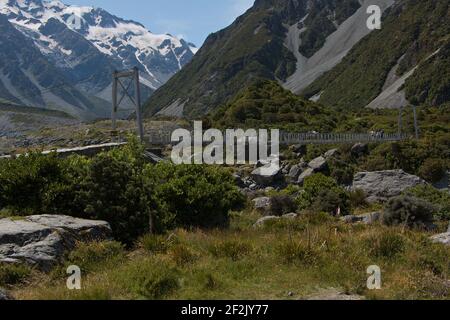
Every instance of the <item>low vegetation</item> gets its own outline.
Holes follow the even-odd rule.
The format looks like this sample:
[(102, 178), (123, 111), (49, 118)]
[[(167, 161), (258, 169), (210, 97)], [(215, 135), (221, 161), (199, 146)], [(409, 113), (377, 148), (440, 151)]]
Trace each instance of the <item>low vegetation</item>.
[[(101, 254), (92, 259), (92, 252), (98, 252), (100, 247), (110, 247), (111, 243), (101, 244), (81, 245), (64, 265), (69, 265), (73, 260), (88, 262), (87, 274), (83, 264), (82, 291), (68, 291), (65, 286), (65, 274), (45, 278), (38, 274), (28, 277), (27, 285), (17, 286), (12, 293), (18, 298), (31, 299), (283, 299), (305, 299), (319, 290), (334, 287), (345, 292), (364, 295), (369, 299), (448, 299), (450, 293), (447, 281), (450, 269), (448, 262), (450, 247), (431, 243), (427, 234), (420, 231), (377, 225), (345, 225), (330, 217), (314, 214), (307, 214), (286, 224), (281, 220), (263, 228), (243, 227), (250, 212), (233, 216), (228, 230), (190, 231), (179, 229), (159, 237), (145, 235), (125, 257), (121, 250), (100, 249)], [(366, 286), (367, 277), (366, 270), (370, 265), (379, 265), (382, 271), (383, 286), (381, 290), (369, 291)]]

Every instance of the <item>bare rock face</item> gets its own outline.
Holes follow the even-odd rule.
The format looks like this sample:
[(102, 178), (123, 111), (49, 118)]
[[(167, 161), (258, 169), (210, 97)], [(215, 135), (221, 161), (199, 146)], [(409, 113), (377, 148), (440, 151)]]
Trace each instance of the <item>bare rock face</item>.
[(311, 176), (315, 173), (313, 169), (309, 168), (302, 172), (302, 173), (299, 177), (297, 183), (299, 185), (303, 185), (305, 179)]
[(258, 168), (254, 170), (251, 174), (252, 179), (259, 185), (262, 186), (266, 187), (267, 186), (271, 186), (275, 184), (283, 178), (280, 167), (273, 163), (268, 164), (270, 165), (266, 165)]
[(353, 190), (359, 189), (364, 191), (369, 198), (374, 198), (382, 200), (386, 200), (393, 197), (398, 196), (405, 190), (412, 187), (426, 183), (425, 181), (418, 177), (404, 172), (403, 170), (387, 170), (389, 171), (367, 172), (360, 172), (355, 175), (353, 182)]
[(436, 235), (431, 237), (432, 242), (437, 243), (439, 243), (450, 246), (450, 229), (449, 232), (441, 234)]
[(321, 156), (321, 157), (316, 158), (309, 162), (308, 167), (314, 170), (314, 172), (320, 172), (326, 169), (328, 165), (327, 162), (326, 158), (325, 158)]
[(368, 213), (360, 215), (352, 215), (341, 217), (341, 221), (348, 224), (357, 223), (367, 224), (368, 225), (373, 224), (380, 221), (382, 216), (381, 212), (370, 212), (372, 213)]
[(50, 270), (62, 257), (65, 252), (74, 248), (76, 241), (83, 241), (102, 240), (110, 238), (111, 233), (111, 229), (108, 223), (103, 221), (95, 221), (79, 219), (71, 217), (58, 215), (40, 215), (25, 217), (21, 220), (15, 220), (8, 218), (0, 220), (0, 262), (9, 263), (26, 263), (37, 267), (43, 270)]
[(298, 216), (298, 214), (296, 213), (288, 213), (290, 214), (286, 214), (280, 217), (276, 216), (267, 216), (259, 219), (254, 225), (255, 228), (261, 227), (265, 225), (267, 221), (276, 221), (281, 219), (292, 220), (296, 219)]
[(257, 198), (252, 201), (255, 209), (259, 211), (264, 212), (269, 211), (270, 207), (271, 201), (269, 197), (261, 197)]
[(367, 153), (369, 149), (368, 150), (368, 145), (363, 143), (356, 143), (351, 149), (351, 154), (356, 157), (359, 157)]
[(3, 301), (12, 300), (10, 296), (7, 293), (7, 292), (0, 288), (0, 301)]

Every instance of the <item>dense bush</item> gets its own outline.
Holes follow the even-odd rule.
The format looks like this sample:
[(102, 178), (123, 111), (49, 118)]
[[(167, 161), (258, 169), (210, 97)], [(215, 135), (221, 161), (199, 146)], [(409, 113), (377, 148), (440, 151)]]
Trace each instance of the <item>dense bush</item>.
[(429, 203), (417, 198), (408, 196), (399, 196), (389, 200), (384, 210), (383, 219), (382, 217), (383, 223), (389, 226), (401, 226), (419, 228), (427, 228), (433, 221), (433, 215), (436, 209)]
[(25, 156), (20, 156), (16, 159), (4, 160), (0, 161), (0, 207), (7, 207), (13, 211), (16, 215), (26, 215), (32, 213), (41, 213), (42, 207), (41, 205), (50, 185), (54, 183), (58, 183), (62, 178), (62, 171), (63, 163), (57, 158), (55, 154), (44, 156), (36, 152), (32, 152)]
[(291, 213), (296, 211), (297, 207), (294, 200), (289, 196), (285, 195), (277, 195), (270, 198), (270, 213), (273, 215), (277, 216), (281, 216), (285, 214)]
[(366, 239), (366, 244), (368, 248), (371, 255), (377, 258), (382, 258), (391, 259), (396, 257), (402, 253), (406, 250), (406, 239), (402, 235), (397, 233), (394, 231), (388, 231), (390, 232), (385, 232), (380, 235), (373, 236)]
[(367, 196), (364, 190), (359, 189), (355, 189), (357, 190), (354, 190), (349, 193), (349, 197), (352, 208), (363, 208), (368, 206), (367, 197)]
[(155, 196), (163, 203), (166, 210), (173, 215), (177, 226), (188, 227), (214, 228), (227, 226), (229, 222), (229, 212), (231, 208), (243, 205), (244, 201), (244, 197), (235, 186), (234, 181), (230, 173), (221, 168), (209, 166), (197, 165), (180, 165), (176, 166), (169, 163), (161, 163), (155, 166), (150, 166), (146, 168), (144, 175), (148, 177), (154, 184), (155, 192)]
[(342, 215), (348, 214), (350, 210), (348, 195), (344, 189), (338, 185), (336, 181), (333, 178), (325, 176), (322, 174), (316, 174), (305, 179), (303, 192), (300, 195), (297, 200), (299, 204), (300, 209), (305, 209), (309, 208), (319, 212), (324, 212), (332, 214), (336, 214), (339, 207)]
[(420, 185), (409, 189), (404, 192), (404, 194), (418, 198), (433, 204), (436, 208), (435, 218), (438, 220), (450, 220), (450, 194), (447, 192), (438, 190), (430, 185)]
[(444, 176), (448, 168), (447, 161), (441, 159), (429, 158), (431, 159), (426, 159), (420, 168), (418, 172), (420, 177), (427, 181), (431, 183), (439, 182)]
[(35, 153), (25, 156), (0, 162), (0, 208), (10, 209), (13, 215), (46, 214), (64, 214), (82, 218), (108, 221), (111, 225), (115, 239), (130, 245), (140, 236), (150, 231), (161, 233), (178, 226), (185, 227), (204, 227), (209, 228), (226, 226), (228, 222), (228, 213), (233, 207), (244, 204), (244, 198), (235, 186), (231, 174), (222, 168), (202, 166), (176, 166), (166, 163), (155, 165), (147, 164), (143, 157), (143, 147), (133, 138), (126, 146), (99, 154), (90, 159), (79, 156), (73, 156), (67, 159), (60, 159), (53, 155), (47, 156)]

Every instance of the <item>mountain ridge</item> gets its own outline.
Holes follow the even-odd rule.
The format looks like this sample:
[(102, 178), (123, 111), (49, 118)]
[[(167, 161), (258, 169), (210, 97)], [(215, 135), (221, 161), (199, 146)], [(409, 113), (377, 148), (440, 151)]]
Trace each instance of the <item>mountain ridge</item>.
[[(151, 33), (140, 23), (115, 16), (100, 8), (69, 6), (59, 1), (27, 0), (0, 0), (0, 14), (4, 15), (14, 28), (31, 41), (33, 46), (39, 50), (43, 58), (55, 66), (58, 72), (46, 75), (50, 79), (55, 74), (63, 75), (65, 79), (59, 83), (78, 90), (96, 105), (92, 108), (83, 103), (75, 103), (67, 96), (60, 96), (50, 99), (38, 94), (28, 101), (21, 101), (20, 97), (29, 92), (10, 92), (3, 83), (2, 98), (13, 102), (42, 107), (56, 107), (84, 119), (103, 117), (108, 115), (111, 98), (111, 75), (114, 70), (128, 69), (136, 66), (140, 69), (143, 98), (147, 98), (152, 92), (163, 84), (192, 58), (196, 50), (192, 44), (169, 35), (160, 35)], [(40, 90), (38, 87), (48, 88), (45, 82), (38, 85), (34, 91)], [(7, 87), (17, 87), (21, 89), (20, 83), (15, 82)], [(9, 73), (2, 76), (3, 80), (10, 77)], [(17, 70), (16, 73), (26, 73), (25, 70)], [(87, 112), (78, 112), (82, 108)], [(65, 107), (58, 106), (66, 103)]]

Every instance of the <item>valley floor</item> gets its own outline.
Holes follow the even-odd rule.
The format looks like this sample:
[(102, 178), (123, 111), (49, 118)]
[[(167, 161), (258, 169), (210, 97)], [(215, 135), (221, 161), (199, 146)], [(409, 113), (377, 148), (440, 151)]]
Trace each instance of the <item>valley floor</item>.
[[(252, 226), (258, 217), (254, 212), (234, 213), (232, 225), (228, 231), (189, 231), (179, 230), (164, 236), (144, 236), (133, 250), (126, 250), (116, 243), (109, 242), (80, 245), (60, 268), (47, 275), (35, 272), (20, 286), (10, 292), (16, 299), (275, 299), (345, 299), (450, 299), (449, 264), (450, 247), (430, 242), (428, 233), (400, 230), (379, 225), (347, 224), (323, 215), (303, 215), (292, 221), (277, 221), (256, 229)], [(82, 290), (69, 291), (66, 287), (66, 267), (74, 263), (82, 268)], [(367, 268), (375, 264), (381, 268), (382, 288), (378, 290), (367, 290)]]

